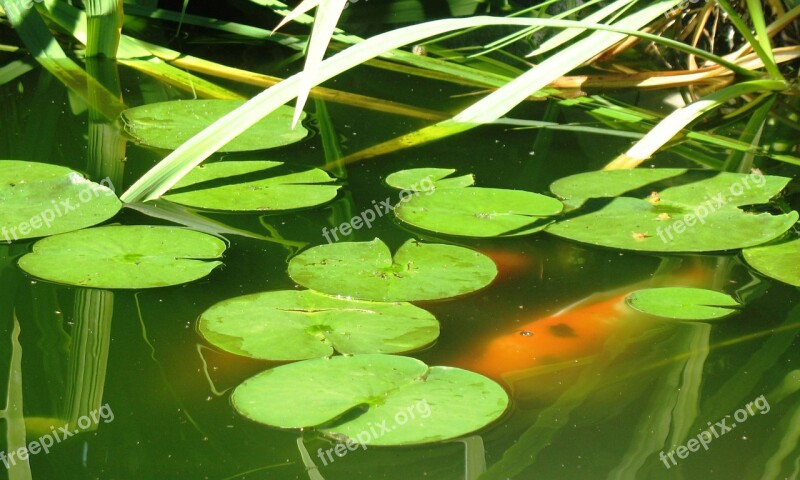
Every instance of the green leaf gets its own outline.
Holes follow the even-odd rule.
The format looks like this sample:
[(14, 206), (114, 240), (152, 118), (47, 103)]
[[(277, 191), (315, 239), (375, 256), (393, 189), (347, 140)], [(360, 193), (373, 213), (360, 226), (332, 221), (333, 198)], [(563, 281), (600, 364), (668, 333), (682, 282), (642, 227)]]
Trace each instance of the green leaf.
[[(692, 170), (677, 176), (675, 169), (636, 169), (624, 171), (602, 171), (579, 174), (554, 182), (551, 189), (571, 205), (584, 205), (578, 210), (574, 210), (564, 219), (547, 227), (547, 231), (559, 236), (594, 245), (632, 250), (662, 252), (700, 252), (730, 250), (758, 245), (779, 237), (798, 220), (797, 212), (780, 215), (748, 212), (738, 208), (746, 205), (763, 204), (782, 190), (790, 178), (754, 174), (722, 173)], [(611, 199), (607, 198), (624, 193), (629, 195)], [(658, 182), (659, 178), (668, 179), (668, 182)]]
[(578, 207), (587, 200), (593, 198), (611, 198), (621, 196), (626, 193), (684, 174), (688, 170), (673, 168), (651, 168), (645, 169), (620, 170), (599, 172), (595, 171), (576, 174), (556, 180), (549, 186), (552, 193), (563, 199), (573, 207)]
[(369, 354), (308, 360), (277, 367), (252, 377), (236, 388), (232, 396), (233, 405), (243, 415), (255, 421), (276, 427), (291, 428), (319, 427), (325, 434), (338, 439), (348, 439), (365, 445), (402, 445), (435, 442), (458, 437), (479, 429), (497, 419), (507, 408), (508, 396), (498, 384), (479, 374), (451, 367), (429, 367), (420, 361), (409, 357)]
[(431, 313), (408, 303), (385, 303), (358, 301), (332, 297), (312, 291), (287, 290), (266, 292), (242, 296), (217, 303), (201, 315), (199, 322), (199, 332), (211, 343), (231, 353), (266, 360), (298, 360), (332, 355), (336, 351), (347, 354), (360, 353), (398, 353), (420, 348), (433, 342), (439, 336), (439, 324)]
[(664, 287), (639, 290), (632, 293), (626, 297), (626, 303), (634, 309), (649, 314), (668, 318), (684, 320), (703, 320), (723, 318), (737, 312), (741, 305), (733, 298), (726, 294), (711, 290), (687, 287)]
[(144, 226), (104, 226), (59, 235), (40, 240), (34, 244), (32, 253), (25, 255), (19, 260), (19, 267), (29, 274), (49, 281), (84, 287), (115, 289), (135, 289), (161, 287), (181, 284), (204, 277), (219, 265), (221, 261), (206, 261), (220, 257), (226, 248), (224, 242), (210, 235), (176, 227)]
[(0, 241), (10, 241), (48, 236), (84, 228), (100, 223), (114, 216), (121, 209), (121, 203), (110, 188), (87, 180), (80, 174), (65, 167), (24, 161), (0, 160)]
[(397, 189), (413, 191), (427, 191), (437, 189), (467, 187), (473, 185), (475, 180), (473, 175), (469, 174), (457, 177), (446, 178), (455, 172), (455, 169), (433, 168), (416, 168), (395, 172), (386, 177), (386, 183), (390, 186)]
[(748, 264), (763, 274), (770, 277), (791, 285), (800, 287), (800, 239), (794, 239), (794, 240), (778, 244), (744, 249), (743, 255)]
[(377, 301), (412, 301), (442, 299), (473, 292), (487, 286), (497, 274), (497, 269), (491, 259), (481, 253), (458, 246), (423, 243), (411, 239), (400, 247), (393, 258), (387, 246), (377, 238), (369, 242), (344, 242), (314, 247), (294, 257), (289, 263), (288, 274), (294, 281), (308, 288), (328, 294)]
[(202, 209), (233, 211), (264, 211), (296, 209), (318, 205), (329, 201), (336, 197), (340, 185), (320, 185), (335, 181), (325, 171), (313, 168), (292, 167), (281, 162), (269, 161), (226, 161), (197, 166), (174, 187), (164, 198), (173, 202)]
[[(244, 101), (232, 100), (209, 99), (207, 100), (181, 100), (153, 103), (125, 110), (121, 115), (125, 130), (136, 142), (163, 149), (175, 149), (185, 142), (199, 133), (221, 117), (244, 104)], [(279, 108), (253, 125), (250, 129), (241, 134), (219, 149), (222, 152), (236, 152), (266, 149), (290, 144), (304, 139), (308, 131), (302, 127), (291, 129), (292, 109), (284, 106)]]
[(398, 219), (416, 227), (444, 234), (477, 237), (491, 237), (505, 235), (523, 235), (542, 230), (549, 222), (544, 218), (560, 213), (563, 207), (562, 203), (551, 197), (526, 191), (472, 187), (467, 188), (455, 188), (426, 192), (426, 195), (418, 195), (400, 203), (394, 210)]

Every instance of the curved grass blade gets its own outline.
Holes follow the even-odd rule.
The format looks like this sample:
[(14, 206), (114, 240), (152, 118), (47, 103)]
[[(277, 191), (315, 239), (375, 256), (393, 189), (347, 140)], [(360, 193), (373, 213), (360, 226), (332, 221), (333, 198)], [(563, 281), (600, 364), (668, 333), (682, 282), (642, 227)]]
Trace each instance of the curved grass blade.
[(753, 92), (778, 91), (784, 90), (789, 87), (786, 82), (777, 80), (755, 80), (732, 85), (716, 92), (673, 112), (665, 118), (632, 147), (609, 163), (604, 169), (609, 170), (634, 168), (650, 157), (660, 148), (669, 141), (690, 123), (706, 113), (722, 105), (728, 100)]
[[(321, 82), (392, 49), (431, 36), (458, 29), (484, 25), (544, 25), (564, 28), (575, 27), (603, 30), (572, 46), (508, 84), (505, 90), (501, 89), (477, 103), (452, 119), (416, 132), (393, 142), (406, 147), (461, 132), (496, 119), (563, 72), (565, 59), (571, 59), (574, 64), (578, 58), (591, 58), (585, 50), (602, 51), (598, 44), (612, 45), (627, 35), (634, 35), (653, 40), (660, 40), (657, 36), (641, 33), (636, 30), (677, 4), (680, 0), (672, 0), (652, 5), (610, 26), (604, 25), (588, 25), (580, 22), (488, 17), (443, 20), (402, 28), (379, 35), (345, 50), (321, 63), (316, 81)], [(244, 105), (219, 120), (173, 152), (132, 186), (122, 197), (124, 201), (141, 201), (156, 198), (165, 192), (194, 167), (223, 145), (264, 116), (293, 98), (302, 74), (297, 74), (255, 97)], [(665, 43), (709, 58), (709, 54), (677, 42), (660, 39)], [(739, 67), (722, 59), (718, 60), (738, 71)]]
[[(315, 80), (316, 75), (341, 14), (349, 0), (304, 0), (296, 10), (307, 11), (312, 5), (317, 4), (317, 11), (307, 51), (305, 64), (297, 97), (295, 111), (292, 123), (293, 128), (298, 124), (311, 88), (320, 83)], [(281, 23), (289, 21), (294, 15), (290, 14)]]
[[(525, 56), (529, 57), (542, 54), (558, 47), (568, 42), (582, 33), (582, 29), (565, 29), (544, 42), (537, 48)], [(600, 9), (584, 18), (585, 22), (597, 23), (602, 21), (615, 12), (629, 7), (631, 3), (635, 3), (636, 0), (618, 0)]]

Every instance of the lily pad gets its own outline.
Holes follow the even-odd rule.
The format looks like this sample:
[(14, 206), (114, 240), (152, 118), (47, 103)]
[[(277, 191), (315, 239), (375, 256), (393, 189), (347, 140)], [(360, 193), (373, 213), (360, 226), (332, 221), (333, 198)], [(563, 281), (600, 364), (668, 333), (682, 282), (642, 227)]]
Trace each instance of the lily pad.
[(461, 188), (473, 185), (475, 180), (474, 175), (470, 174), (455, 177), (445, 178), (455, 173), (456, 169), (432, 168), (417, 168), (399, 171), (391, 174), (386, 178), (386, 183), (390, 186), (397, 189), (413, 191), (425, 191), (448, 188)]
[(723, 318), (737, 312), (741, 305), (733, 298), (726, 294), (711, 290), (688, 287), (662, 287), (635, 291), (626, 297), (626, 303), (634, 309), (649, 314), (667, 318), (686, 320), (703, 320)]
[(751, 248), (743, 250), (743, 255), (748, 264), (763, 274), (770, 277), (791, 285), (800, 287), (800, 239), (796, 239), (788, 242), (772, 245)]
[(310, 291), (287, 290), (266, 292), (238, 297), (217, 303), (200, 316), (199, 331), (211, 343), (229, 352), (254, 358), (280, 361), (305, 359), (332, 355), (336, 351), (347, 354), (360, 353), (398, 353), (420, 348), (433, 342), (439, 336), (439, 324), (432, 314), (409, 303), (383, 303), (340, 299)]
[(427, 243), (409, 240), (400, 247), (393, 259), (389, 248), (377, 238), (369, 242), (343, 242), (313, 247), (296, 256), (289, 262), (288, 273), (293, 280), (303, 286), (323, 293), (374, 301), (413, 301), (443, 299), (476, 291), (488, 285), (498, 273), (496, 267), (490, 258), (478, 252), (457, 246)]
[(81, 229), (100, 223), (114, 216), (121, 209), (121, 203), (115, 195), (113, 190), (106, 186), (89, 181), (80, 174), (65, 167), (33, 162), (8, 160), (0, 160), (0, 242), (6, 242), (48, 236)]
[(402, 445), (435, 442), (461, 436), (474, 431), (496, 420), (508, 407), (508, 396), (502, 387), (482, 375), (453, 367), (429, 367), (419, 360), (407, 357), (375, 354), (359, 355), (307, 360), (274, 368), (252, 377), (236, 388), (232, 396), (233, 405), (245, 417), (267, 425), (285, 428), (316, 427), (329, 436), (341, 440), (348, 439), (364, 445)]
[(309, 207), (328, 202), (336, 197), (340, 185), (324, 185), (335, 180), (322, 170), (314, 168), (291, 167), (281, 162), (269, 161), (225, 161), (201, 165), (192, 170), (163, 197), (173, 202), (201, 209), (232, 211), (266, 211), (285, 210)]
[(122, 226), (116, 225), (87, 229), (46, 238), (35, 243), (32, 252), (20, 258), (19, 266), (29, 274), (49, 281), (84, 287), (115, 289), (141, 289), (176, 285), (199, 279), (207, 275), (222, 262), (209, 260), (221, 257), (226, 247), (225, 243), (217, 238), (203, 233), (176, 227), (146, 226)]
[[(121, 117), (125, 132), (138, 143), (164, 149), (175, 149), (223, 116), (242, 105), (245, 101), (235, 100), (208, 99), (204, 100), (181, 100), (153, 103), (129, 109), (122, 112)], [(307, 136), (307, 130), (301, 126), (291, 129), (293, 111), (292, 107), (282, 106), (221, 148), (220, 152), (235, 152), (265, 149), (287, 145), (301, 140)]]
[(649, 185), (654, 185), (671, 178), (677, 177), (687, 172), (687, 169), (667, 168), (645, 168), (596, 172), (587, 172), (573, 175), (559, 179), (552, 183), (550, 187), (551, 192), (563, 200), (574, 202), (570, 205), (575, 207), (587, 199), (594, 198), (611, 198), (621, 196), (628, 192), (640, 189)]
[(442, 234), (476, 237), (492, 237), (530, 234), (540, 230), (551, 222), (546, 217), (558, 214), (564, 208), (561, 202), (553, 198), (543, 195), (525, 191), (489, 188), (470, 187), (438, 190), (415, 196), (395, 207), (395, 213), (398, 219), (413, 226)]
[[(580, 209), (574, 210), (563, 219), (547, 227), (549, 233), (581, 242), (607, 247), (656, 252), (701, 252), (730, 250), (758, 245), (779, 237), (798, 220), (798, 212), (779, 215), (749, 212), (739, 208), (746, 205), (764, 204), (781, 191), (790, 179), (785, 177), (700, 171), (685, 171), (678, 169), (637, 169), (624, 171), (603, 171), (580, 174), (556, 181), (551, 186), (551, 190), (573, 206), (582, 205)], [(630, 195), (610, 198), (625, 193)], [(667, 178), (669, 183), (659, 182)], [(640, 191), (646, 186), (646, 192)]]

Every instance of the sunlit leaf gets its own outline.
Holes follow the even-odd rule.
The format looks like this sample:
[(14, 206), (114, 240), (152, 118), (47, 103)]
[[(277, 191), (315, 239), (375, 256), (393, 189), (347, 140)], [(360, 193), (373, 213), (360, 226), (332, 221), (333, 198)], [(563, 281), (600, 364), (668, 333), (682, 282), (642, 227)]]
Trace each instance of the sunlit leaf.
[(637, 169), (626, 171), (604, 171), (584, 173), (558, 180), (551, 185), (551, 190), (571, 205), (582, 207), (572, 211), (563, 219), (547, 227), (548, 232), (577, 241), (607, 247), (659, 252), (698, 252), (740, 249), (765, 243), (782, 235), (798, 220), (797, 212), (779, 215), (748, 212), (741, 207), (767, 203), (785, 187), (790, 178), (759, 174), (718, 173), (706, 171), (691, 171), (678, 175), (682, 170), (670, 169)]
[[(125, 131), (138, 143), (165, 149), (175, 149), (226, 114), (243, 105), (245, 101), (211, 99), (207, 100), (181, 100), (153, 103), (125, 110), (121, 115)], [(291, 129), (292, 109), (288, 107), (280, 107), (256, 123), (249, 129), (218, 150), (224, 152), (250, 151), (278, 147), (296, 142), (306, 137), (307, 129), (300, 127)]]
[(161, 287), (186, 283), (206, 276), (223, 262), (215, 260), (221, 256), (226, 247), (224, 242), (213, 236), (181, 228), (149, 226), (120, 226), (116, 225), (87, 229), (46, 238), (35, 243), (32, 252), (19, 259), (19, 266), (29, 274), (49, 281), (84, 287), (115, 289), (135, 289)]
[(229, 352), (250, 357), (269, 360), (296, 360), (333, 355), (334, 351), (347, 354), (360, 353), (399, 353), (419, 348), (431, 343), (439, 336), (439, 325), (433, 314), (407, 303), (390, 303), (358, 301), (332, 297), (312, 291), (285, 290), (265, 292), (233, 298), (217, 303), (202, 314), (199, 321), (199, 332), (211, 343)]
[(395, 172), (386, 177), (386, 183), (390, 186), (397, 189), (413, 191), (423, 191), (435, 189), (452, 188), (459, 188), (473, 185), (475, 180), (473, 175), (469, 174), (456, 177), (449, 177), (456, 171), (455, 169), (435, 168), (416, 168)]
[(427, 192), (423, 195), (415, 195), (397, 205), (394, 211), (398, 219), (419, 228), (445, 234), (478, 237), (486, 237), (529, 234), (543, 229), (549, 222), (545, 218), (559, 213), (563, 207), (559, 201), (551, 197), (526, 191), (488, 188), (470, 187), (444, 189)]
[(452, 367), (429, 367), (419, 360), (407, 357), (374, 354), (306, 360), (274, 368), (252, 377), (236, 388), (232, 396), (233, 405), (243, 415), (255, 421), (276, 427), (291, 428), (316, 427), (329, 436), (342, 440), (347, 439), (366, 445), (398, 445), (428, 443), (454, 438), (474, 431), (496, 420), (507, 408), (508, 396), (498, 384), (479, 374)]
[(318, 205), (329, 201), (336, 197), (340, 185), (325, 185), (335, 180), (322, 170), (313, 168), (292, 167), (281, 162), (267, 161), (226, 161), (197, 166), (186, 176), (163, 198), (177, 203), (202, 209), (236, 211), (265, 211), (295, 209)]
[(448, 298), (476, 291), (488, 285), (497, 274), (496, 266), (489, 258), (478, 252), (458, 246), (426, 243), (410, 240), (401, 246), (393, 258), (388, 247), (377, 238), (369, 242), (343, 242), (314, 247), (296, 256), (290, 261), (288, 271), (290, 277), (299, 284), (311, 289), (331, 295), (338, 295), (360, 299), (378, 301), (412, 301)]
[(632, 293), (626, 297), (626, 303), (635, 309), (645, 313), (662, 317), (684, 320), (703, 320), (723, 318), (737, 312), (741, 305), (729, 295), (716, 291), (698, 288), (684, 287), (663, 287), (661, 288), (642, 289)]
[(765, 275), (791, 285), (800, 287), (800, 239), (796, 239), (788, 242), (772, 245), (750, 248), (744, 250), (743, 255), (746, 261), (754, 268)]
[(80, 174), (65, 167), (25, 161), (0, 160), (0, 242), (42, 237), (85, 228), (102, 222), (114, 216), (121, 209), (121, 203), (110, 187), (89, 181)]

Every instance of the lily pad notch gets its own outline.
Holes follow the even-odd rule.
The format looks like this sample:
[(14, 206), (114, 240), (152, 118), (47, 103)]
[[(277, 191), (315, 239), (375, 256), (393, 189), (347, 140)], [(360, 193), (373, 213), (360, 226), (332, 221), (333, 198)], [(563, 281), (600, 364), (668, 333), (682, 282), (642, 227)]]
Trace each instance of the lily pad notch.
[(476, 187), (472, 186), (474, 178), (471, 174), (459, 177), (447, 178), (455, 170), (424, 168), (396, 172), (387, 177), (387, 183), (397, 188), (421, 188), (427, 194), (414, 196), (399, 203), (394, 210), (398, 219), (407, 224), (425, 230), (448, 235), (474, 237), (491, 237), (524, 235), (538, 232), (551, 222), (551, 217), (560, 213), (564, 207), (558, 199), (536, 193), (518, 190)]
[(232, 395), (233, 407), (248, 419), (278, 428), (314, 428), (336, 440), (348, 439), (366, 445), (404, 445), (430, 443), (456, 438), (482, 428), (500, 417), (508, 407), (508, 395), (500, 385), (482, 375), (453, 367), (430, 367), (415, 358), (391, 355), (366, 354), (306, 360), (277, 367), (253, 376), (237, 387)]
[(407, 240), (393, 256), (387, 245), (377, 238), (368, 242), (343, 242), (317, 246), (304, 251), (290, 260), (288, 270), (289, 276), (297, 283), (307, 288), (330, 295), (382, 302), (436, 300), (458, 296), (476, 291), (490, 284), (497, 274), (497, 268), (492, 260), (479, 252), (458, 246), (422, 242), (415, 240)]

